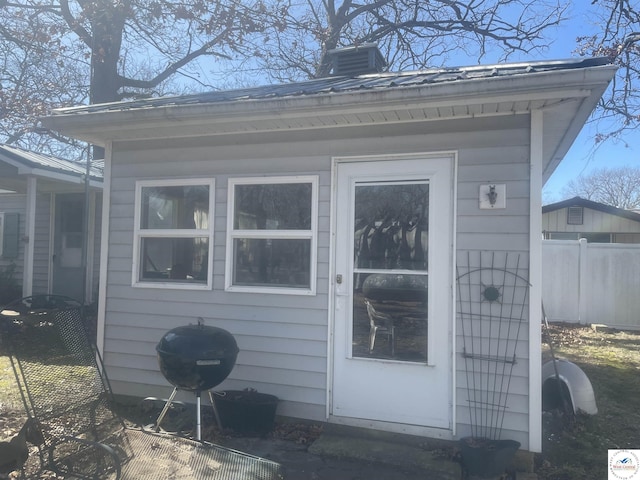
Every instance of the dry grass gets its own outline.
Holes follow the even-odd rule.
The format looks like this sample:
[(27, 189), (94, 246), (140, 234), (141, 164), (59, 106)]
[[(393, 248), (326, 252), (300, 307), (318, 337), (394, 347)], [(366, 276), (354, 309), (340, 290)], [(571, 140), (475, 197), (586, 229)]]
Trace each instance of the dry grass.
[(606, 331), (595, 331), (588, 327), (569, 325), (551, 325), (551, 333), (556, 355), (576, 363), (588, 376), (593, 386), (599, 413), (594, 416), (579, 415), (575, 418), (545, 413), (544, 420), (543, 454), (539, 456), (538, 476), (542, 480), (600, 480), (607, 477), (607, 449), (640, 448), (640, 411), (637, 406), (640, 395), (640, 332)]
[[(556, 354), (579, 365), (591, 380), (595, 392), (599, 413), (594, 416), (579, 416), (575, 418), (560, 415), (544, 414), (543, 454), (537, 457), (537, 472), (540, 480), (600, 480), (607, 477), (607, 450), (619, 448), (640, 448), (640, 411), (637, 407), (640, 396), (640, 332), (596, 332), (588, 327), (568, 325), (551, 325), (551, 332)], [(0, 356), (0, 440), (14, 435), (22, 424), (24, 417), (19, 394), (15, 386), (13, 374), (8, 358)], [(289, 440), (291, 435), (296, 435), (295, 442), (312, 442), (319, 433), (306, 428), (290, 431), (278, 426), (272, 435)], [(136, 411), (131, 410), (121, 412), (132, 421), (136, 421)], [(204, 436), (219, 436), (221, 432), (205, 431)], [(206, 425), (214, 424), (213, 419), (207, 419)], [(42, 477), (41, 472), (37, 478), (57, 478), (54, 476)]]

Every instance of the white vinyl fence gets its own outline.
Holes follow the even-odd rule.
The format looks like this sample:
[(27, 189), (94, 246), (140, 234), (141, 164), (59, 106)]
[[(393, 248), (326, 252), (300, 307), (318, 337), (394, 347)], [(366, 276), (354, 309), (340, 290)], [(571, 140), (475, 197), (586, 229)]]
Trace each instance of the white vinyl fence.
[(543, 302), (547, 316), (550, 321), (572, 322), (586, 324), (604, 324), (615, 328), (640, 329), (640, 244), (611, 244), (587, 243), (585, 239), (578, 241), (552, 240), (543, 240), (542, 255), (543, 282), (542, 291)]

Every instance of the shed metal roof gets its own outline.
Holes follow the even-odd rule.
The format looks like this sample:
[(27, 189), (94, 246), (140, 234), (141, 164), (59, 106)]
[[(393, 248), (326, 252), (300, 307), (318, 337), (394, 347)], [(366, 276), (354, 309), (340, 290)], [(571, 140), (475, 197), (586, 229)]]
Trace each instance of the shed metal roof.
[(341, 76), (334, 76), (305, 81), (283, 84), (271, 85), (177, 96), (171, 96), (65, 108), (54, 111), (54, 115), (60, 115), (82, 113), (95, 113), (111, 111), (121, 111), (159, 107), (225, 103), (252, 100), (294, 97), (353, 92), (367, 90), (385, 90), (424, 85), (477, 80), (495, 77), (505, 77), (552, 71), (576, 69), (610, 64), (612, 60), (602, 57), (594, 58), (545, 61), (431, 69), (400, 73), (375, 73), (351, 77)]

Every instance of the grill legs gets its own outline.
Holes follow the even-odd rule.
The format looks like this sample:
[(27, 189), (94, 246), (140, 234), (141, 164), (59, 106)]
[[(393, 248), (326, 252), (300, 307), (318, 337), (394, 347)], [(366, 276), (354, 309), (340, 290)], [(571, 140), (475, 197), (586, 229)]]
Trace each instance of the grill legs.
[(157, 420), (156, 419), (156, 424), (155, 431), (159, 433), (160, 427), (160, 425), (166, 414), (173, 401), (174, 398), (178, 390), (176, 387), (173, 391), (166, 403)]
[[(159, 416), (156, 421), (155, 427), (155, 431), (159, 432), (161, 423), (172, 403), (178, 390), (176, 386), (165, 404)], [(197, 440), (201, 440), (201, 392), (196, 390), (196, 432)], [(210, 390), (208, 390), (209, 398), (213, 409), (216, 422), (219, 428), (223, 428), (220, 419), (214, 400), (213, 396)]]

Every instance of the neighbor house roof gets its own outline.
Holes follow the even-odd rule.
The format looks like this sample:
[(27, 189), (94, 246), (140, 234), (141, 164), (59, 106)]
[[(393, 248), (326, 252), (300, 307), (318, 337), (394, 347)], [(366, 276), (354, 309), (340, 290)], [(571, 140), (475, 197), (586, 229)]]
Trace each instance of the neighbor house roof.
[(355, 76), (334, 76), (299, 82), (211, 92), (191, 95), (164, 97), (58, 109), (42, 120), (43, 126), (100, 145), (117, 142), (203, 136), (225, 138), (231, 135), (325, 131), (330, 135), (346, 134), (346, 127), (397, 127), (442, 120), (483, 118), (488, 122), (495, 118), (509, 116), (525, 121), (524, 115), (536, 110), (545, 112), (543, 153), (543, 175), (547, 179), (568, 150), (614, 75), (616, 68), (605, 58), (584, 59), (443, 68), (397, 73), (373, 73)]
[[(13, 191), (22, 190), (21, 186), (27, 176), (34, 176), (49, 182), (80, 184), (84, 182), (86, 171), (86, 162), (76, 162), (49, 155), (34, 152), (13, 146), (5, 145), (0, 145), (0, 162), (6, 165), (9, 170), (3, 170), (0, 180), (0, 188)], [(102, 160), (90, 163), (90, 177), (93, 187), (102, 185), (104, 164)]]
[(625, 218), (634, 221), (640, 222), (640, 214), (630, 210), (622, 209), (576, 196), (572, 198), (551, 204), (542, 207), (542, 214), (547, 213), (566, 208), (573, 207), (582, 207)]

